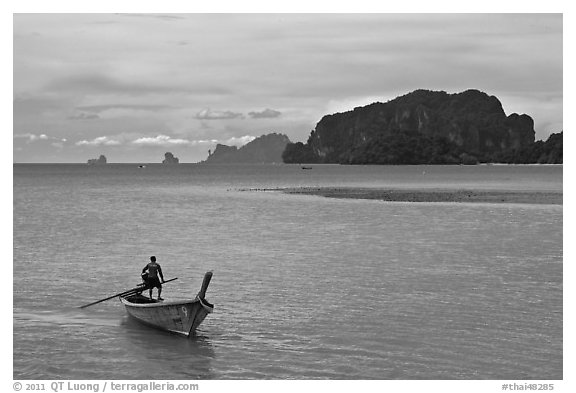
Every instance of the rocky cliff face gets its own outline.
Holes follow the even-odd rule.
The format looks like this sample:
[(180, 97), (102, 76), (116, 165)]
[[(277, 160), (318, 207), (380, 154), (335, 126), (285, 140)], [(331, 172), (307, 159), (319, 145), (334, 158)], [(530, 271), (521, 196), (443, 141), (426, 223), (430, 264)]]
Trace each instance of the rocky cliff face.
[(538, 141), (528, 146), (518, 149), (510, 149), (497, 154), (494, 161), (502, 163), (517, 164), (563, 164), (563, 132), (551, 134), (546, 141)]
[[(385, 103), (376, 103), (347, 112), (324, 116), (312, 132), (305, 147), (312, 155), (315, 162), (332, 163), (453, 163), (462, 161), (462, 155), (482, 160), (502, 151), (526, 146), (534, 142), (535, 133), (530, 116), (514, 114), (506, 116), (498, 99), (477, 90), (470, 90), (456, 94), (437, 91), (418, 90)], [(285, 155), (286, 162), (295, 162)], [(413, 149), (413, 156), (408, 151), (411, 145)], [(398, 149), (406, 150), (399, 153)]]
[(233, 146), (229, 146), (218, 144), (214, 152), (212, 152), (204, 163), (211, 164), (238, 163), (282, 163), (282, 153), (290, 142), (289, 138), (284, 134), (271, 133), (260, 137), (239, 148)]

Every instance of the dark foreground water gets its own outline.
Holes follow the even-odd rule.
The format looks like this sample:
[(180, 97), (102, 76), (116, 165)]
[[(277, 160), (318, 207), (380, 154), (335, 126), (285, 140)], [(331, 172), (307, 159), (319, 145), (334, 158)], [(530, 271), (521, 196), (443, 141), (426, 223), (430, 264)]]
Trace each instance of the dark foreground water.
[[(79, 165), (14, 165), (14, 338), (14, 379), (549, 379), (562, 379), (562, 206), (521, 204), (393, 203), (362, 200), (344, 200), (266, 192), (238, 192), (242, 188), (321, 186), (459, 188), (562, 191), (562, 166), (388, 167), (315, 166), (312, 171), (302, 171), (299, 166), (165, 166), (109, 165), (102, 167)], [(128, 318), (117, 299), (82, 310), (78, 306), (134, 286), (150, 255), (156, 255), (167, 277), (180, 278), (164, 287), (164, 299), (193, 297), (199, 289), (204, 272), (212, 269), (214, 276), (207, 297), (215, 306), (215, 312), (206, 318), (196, 338), (187, 340), (147, 328)]]

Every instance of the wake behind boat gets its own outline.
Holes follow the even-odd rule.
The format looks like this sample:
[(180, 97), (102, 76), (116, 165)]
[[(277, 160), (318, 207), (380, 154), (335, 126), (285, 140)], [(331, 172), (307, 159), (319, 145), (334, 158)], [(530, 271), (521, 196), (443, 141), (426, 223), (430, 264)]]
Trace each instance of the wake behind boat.
[[(203, 322), (207, 315), (213, 311), (214, 305), (208, 302), (205, 298), (206, 292), (212, 277), (212, 272), (207, 272), (204, 277), (200, 291), (194, 299), (186, 300), (163, 301), (150, 298), (142, 295), (142, 292), (150, 288), (144, 283), (139, 285), (135, 288), (80, 307), (85, 308), (90, 306), (113, 298), (118, 297), (124, 306), (129, 315), (140, 322), (152, 327), (188, 337), (194, 335), (199, 325)], [(166, 283), (176, 280), (178, 278), (174, 278), (163, 282)]]

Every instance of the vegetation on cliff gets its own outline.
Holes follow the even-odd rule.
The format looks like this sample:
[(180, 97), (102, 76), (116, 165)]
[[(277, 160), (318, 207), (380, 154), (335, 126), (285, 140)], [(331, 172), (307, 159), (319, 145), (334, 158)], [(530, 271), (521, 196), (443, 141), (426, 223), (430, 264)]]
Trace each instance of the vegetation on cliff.
[(551, 134), (546, 141), (537, 141), (532, 144), (521, 149), (515, 149), (507, 150), (495, 155), (493, 158), (493, 162), (516, 164), (531, 164), (535, 163), (542, 164), (563, 164), (563, 132)]
[(282, 156), (285, 163), (393, 164), (473, 164), (479, 162), (532, 162), (555, 162), (562, 157), (560, 135), (560, 153), (557, 148), (558, 142), (554, 139), (556, 148), (548, 147), (548, 142), (535, 142), (534, 121), (527, 115), (512, 114), (507, 117), (499, 100), (477, 90), (470, 90), (452, 95), (442, 91), (417, 90), (385, 103), (375, 103), (346, 112), (324, 116), (311, 133), (306, 144), (300, 142), (288, 145)]

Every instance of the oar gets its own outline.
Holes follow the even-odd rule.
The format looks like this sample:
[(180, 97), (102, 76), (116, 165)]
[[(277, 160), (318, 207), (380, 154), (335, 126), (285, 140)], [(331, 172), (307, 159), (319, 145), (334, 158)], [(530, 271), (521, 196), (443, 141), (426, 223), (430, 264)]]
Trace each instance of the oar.
[[(134, 294), (149, 289), (147, 286), (141, 286), (143, 287), (138, 287), (119, 293), (103, 299), (84, 305), (79, 308), (85, 308), (111, 299), (116, 297)], [(178, 279), (174, 278), (169, 280), (164, 281), (164, 283), (167, 283)]]

